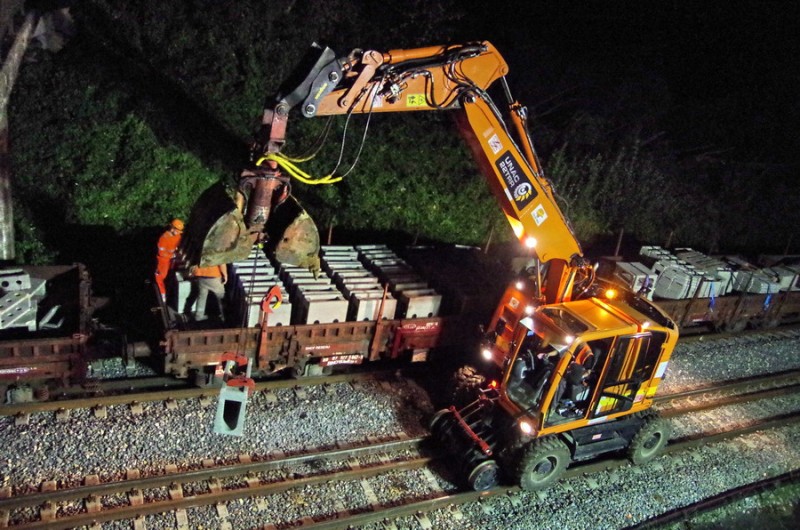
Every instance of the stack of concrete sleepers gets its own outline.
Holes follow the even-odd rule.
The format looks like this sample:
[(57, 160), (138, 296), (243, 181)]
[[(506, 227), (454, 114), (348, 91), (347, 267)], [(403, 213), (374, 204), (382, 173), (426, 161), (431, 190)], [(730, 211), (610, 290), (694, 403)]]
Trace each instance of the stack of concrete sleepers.
[[(249, 328), (259, 325), (261, 321), (261, 305), (264, 298), (274, 286), (279, 286), (281, 290), (282, 303), (269, 314), (267, 322), (269, 326), (287, 325), (291, 324), (292, 305), (288, 292), (275, 268), (259, 250), (255, 249), (247, 260), (231, 263), (229, 267), (228, 293), (234, 307), (239, 309), (239, 314)], [(275, 305), (274, 297), (270, 302), (271, 306)]]
[(348, 320), (355, 321), (393, 319), (395, 315), (397, 302), (388, 292), (384, 299), (384, 288), (377, 276), (366, 268), (360, 259), (360, 253), (358, 249), (353, 247), (336, 247), (328, 246), (322, 248), (323, 254), (322, 259), (323, 267), (331, 276), (338, 289), (348, 301)]
[[(713, 272), (705, 270), (705, 266), (698, 267), (686, 260), (674, 255), (659, 246), (644, 246), (640, 251), (640, 255), (655, 261), (650, 269), (656, 278), (652, 294), (654, 298), (675, 299), (683, 299), (695, 297), (704, 298), (715, 297), (724, 294), (727, 287), (724, 280)], [(692, 249), (683, 249), (690, 252)]]
[(672, 255), (668, 250), (661, 247), (657, 245), (649, 245), (647, 246), (642, 246), (640, 249), (639, 255), (644, 258), (649, 258), (651, 262), (658, 261), (662, 259), (669, 259)]
[(442, 296), (406, 262), (389, 249), (385, 247), (357, 247), (360, 253), (360, 258), (367, 268), (377, 275), (399, 302), (396, 315), (397, 318), (424, 318), (438, 316), (441, 307)]
[[(38, 278), (33, 278), (26, 272), (21, 269), (7, 269), (0, 271), (0, 329), (21, 328), (26, 328), (30, 331), (35, 331), (37, 327), (37, 316), (38, 302), (46, 295), (46, 281)], [(43, 321), (48, 320), (51, 315), (47, 315)]]
[(323, 271), (317, 275), (300, 267), (281, 265), (281, 275), (294, 302), (294, 312), (292, 320), (294, 324), (315, 324), (341, 322), (347, 320), (347, 302), (341, 294), (325, 268), (323, 260)]
[(786, 291), (790, 290), (795, 291), (800, 290), (800, 266), (794, 265), (775, 265), (775, 266), (763, 268), (762, 271), (768, 276), (774, 279), (777, 283), (780, 291)]
[(646, 298), (652, 299), (652, 292), (656, 277), (652, 270), (648, 268), (639, 262), (617, 262), (614, 271), (614, 278), (621, 283), (627, 288), (635, 293), (641, 292), (646, 293)]
[(724, 257), (725, 262), (729, 264), (734, 269), (733, 288), (736, 291), (754, 294), (764, 294), (777, 293), (780, 289), (780, 282), (774, 277), (740, 257), (730, 255)]
[(733, 290), (734, 280), (733, 282), (734, 271), (729, 264), (718, 258), (712, 257), (690, 248), (676, 248), (675, 255), (678, 259), (686, 262), (705, 275), (718, 279), (720, 284), (719, 291), (715, 294), (722, 295), (728, 294)]
[(723, 284), (719, 278), (705, 273), (686, 261), (674, 258), (661, 260), (653, 266), (653, 270), (657, 275), (654, 291), (654, 297), (670, 299), (682, 299), (695, 297), (702, 298), (716, 297), (723, 294)]
[(695, 272), (687, 267), (685, 263), (675, 259), (662, 259), (654, 264), (653, 270), (656, 275), (656, 282), (653, 292), (654, 297), (668, 299), (681, 299), (690, 298), (697, 288), (699, 281)]

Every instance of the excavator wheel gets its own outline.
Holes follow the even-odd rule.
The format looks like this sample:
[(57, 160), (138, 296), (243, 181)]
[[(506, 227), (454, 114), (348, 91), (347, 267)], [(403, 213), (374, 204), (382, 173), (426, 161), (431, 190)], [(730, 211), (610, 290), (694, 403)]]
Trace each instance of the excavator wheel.
[(628, 450), (628, 457), (635, 464), (639, 465), (647, 462), (655, 458), (667, 443), (671, 432), (669, 424), (666, 420), (656, 415), (651, 415), (645, 419), (645, 421), (642, 426), (631, 441)]
[(433, 436), (438, 436), (439, 432), (441, 428), (445, 423), (444, 418), (450, 413), (450, 409), (442, 409), (433, 414), (429, 422), (429, 430)]
[(470, 487), (476, 491), (486, 491), (498, 485), (499, 481), (499, 467), (495, 460), (485, 460), (474, 467), (468, 476), (467, 481)]
[(479, 373), (477, 369), (469, 365), (465, 365), (458, 369), (452, 376), (448, 387), (449, 391), (448, 402), (459, 409), (463, 407), (477, 399), (480, 389), (485, 382), (485, 377)]
[(533, 441), (523, 449), (517, 464), (516, 474), (517, 480), (521, 488), (528, 491), (544, 489), (550, 486), (558, 480), (565, 471), (571, 459), (569, 449), (558, 437), (545, 437)]

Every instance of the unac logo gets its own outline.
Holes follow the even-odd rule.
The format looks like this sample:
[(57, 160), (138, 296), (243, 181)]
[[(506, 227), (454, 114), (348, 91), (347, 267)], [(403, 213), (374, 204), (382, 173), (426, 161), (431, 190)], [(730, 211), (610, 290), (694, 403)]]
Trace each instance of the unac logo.
[(514, 198), (516, 202), (521, 202), (527, 199), (531, 196), (533, 190), (531, 184), (524, 182), (515, 188), (514, 193)]

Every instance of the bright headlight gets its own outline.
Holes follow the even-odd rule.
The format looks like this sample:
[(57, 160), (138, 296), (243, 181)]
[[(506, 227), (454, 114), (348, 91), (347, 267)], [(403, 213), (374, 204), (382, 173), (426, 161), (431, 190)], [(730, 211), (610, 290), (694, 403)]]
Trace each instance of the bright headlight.
[(486, 360), (490, 360), (493, 358), (493, 354), (492, 350), (488, 348), (484, 348), (481, 353), (483, 358)]
[(533, 428), (531, 424), (529, 422), (522, 420), (524, 421), (520, 421), (519, 426), (522, 432), (527, 435), (531, 434), (533, 432)]

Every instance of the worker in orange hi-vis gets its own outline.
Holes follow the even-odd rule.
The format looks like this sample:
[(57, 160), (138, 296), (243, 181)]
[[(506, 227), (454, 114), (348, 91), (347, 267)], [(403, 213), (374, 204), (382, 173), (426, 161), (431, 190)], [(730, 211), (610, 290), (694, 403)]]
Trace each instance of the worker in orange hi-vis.
[(172, 220), (168, 228), (160, 237), (157, 244), (157, 264), (155, 274), (155, 279), (162, 301), (166, 301), (166, 287), (165, 282), (174, 260), (179, 246), (184, 228), (184, 224), (182, 220), (176, 218)]
[(196, 321), (206, 320), (208, 317), (206, 310), (209, 294), (213, 295), (216, 301), (217, 307), (219, 312), (218, 316), (220, 320), (224, 320), (224, 307), (223, 302), (225, 294), (225, 285), (228, 279), (227, 265), (213, 265), (206, 267), (192, 267), (189, 272), (194, 284), (191, 295), (187, 300), (187, 306), (185, 311), (189, 312), (195, 301), (197, 305), (193, 315)]

